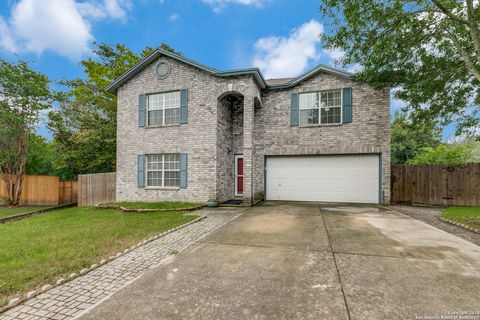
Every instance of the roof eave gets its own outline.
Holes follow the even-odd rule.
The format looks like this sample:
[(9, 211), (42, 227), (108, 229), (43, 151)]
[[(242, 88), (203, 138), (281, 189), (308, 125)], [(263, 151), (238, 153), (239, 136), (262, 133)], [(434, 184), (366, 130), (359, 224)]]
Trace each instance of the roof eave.
[(137, 73), (141, 71), (145, 65), (147, 65), (159, 56), (164, 55), (169, 57), (186, 63), (196, 67), (205, 71), (212, 74), (215, 74), (219, 72), (219, 70), (205, 65), (184, 57), (159, 48), (157, 48), (151, 53), (142, 59), (136, 64), (128, 70), (120, 77), (115, 80), (106, 87), (106, 90), (111, 93), (115, 94), (117, 90), (123, 83), (127, 81)]
[(266, 89), (268, 86), (266, 81), (258, 68), (252, 68), (248, 69), (245, 69), (229, 71), (221, 71), (215, 74), (218, 76), (223, 77), (234, 76), (247, 75), (252, 74), (262, 89)]
[(323, 65), (319, 65), (303, 74), (282, 85), (270, 86), (267, 83), (261, 72), (258, 68), (251, 68), (235, 70), (220, 71), (216, 69), (179, 55), (158, 48), (142, 59), (121, 76), (109, 84), (105, 89), (110, 93), (115, 94), (119, 87), (140, 71), (160, 55), (164, 55), (176, 60), (181, 61), (205, 71), (215, 76), (224, 77), (246, 75), (252, 74), (262, 89), (274, 90), (283, 89), (287, 89), (312, 76), (318, 72), (323, 71), (331, 73), (347, 78), (351, 80), (355, 80), (355, 74)]
[(270, 90), (288, 89), (296, 85), (300, 82), (309, 78), (317, 73), (317, 72), (322, 71), (335, 74), (342, 77), (355, 81), (355, 74), (323, 65), (319, 65), (314, 68), (299, 76), (293, 79), (284, 85), (270, 86), (267, 88)]
[(145, 64), (147, 64), (151, 62), (151, 60), (155, 59), (158, 54), (158, 48), (151, 53), (143, 58), (136, 64), (129, 69), (121, 76), (113, 81), (106, 87), (106, 91), (110, 93), (115, 94), (118, 88), (123, 84), (123, 80), (128, 78), (131, 74), (133, 76), (138, 69)]

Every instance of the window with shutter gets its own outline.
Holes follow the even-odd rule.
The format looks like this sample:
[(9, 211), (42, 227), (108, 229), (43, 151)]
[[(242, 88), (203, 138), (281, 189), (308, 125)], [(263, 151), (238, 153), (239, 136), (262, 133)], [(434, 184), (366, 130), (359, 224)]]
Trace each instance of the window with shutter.
[(151, 154), (146, 156), (146, 185), (150, 187), (180, 187), (180, 160), (179, 154)]
[(180, 91), (176, 91), (172, 92), (160, 93), (155, 94), (151, 94), (147, 95), (146, 99), (147, 119), (147, 126), (150, 127), (178, 124), (180, 123)]
[(342, 90), (327, 90), (329, 91), (324, 91), (299, 94), (299, 125), (322, 124), (331, 124), (342, 123)]

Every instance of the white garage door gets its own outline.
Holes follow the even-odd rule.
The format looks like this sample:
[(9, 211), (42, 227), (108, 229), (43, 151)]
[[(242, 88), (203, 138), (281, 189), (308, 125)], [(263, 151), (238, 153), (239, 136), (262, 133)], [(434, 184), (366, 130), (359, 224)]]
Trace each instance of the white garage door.
[(336, 156), (300, 156), (268, 157), (266, 164), (266, 200), (313, 201), (360, 203), (379, 203), (379, 155), (352, 155)]

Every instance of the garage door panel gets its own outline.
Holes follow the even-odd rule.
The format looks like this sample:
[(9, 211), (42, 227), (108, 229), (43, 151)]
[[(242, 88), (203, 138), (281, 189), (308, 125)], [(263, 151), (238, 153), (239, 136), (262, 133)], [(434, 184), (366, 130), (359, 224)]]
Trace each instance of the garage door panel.
[(267, 171), (266, 196), (267, 200), (321, 201), (331, 202), (378, 203), (379, 173), (379, 164), (378, 155), (356, 155), (354, 156), (308, 156), (267, 158)]

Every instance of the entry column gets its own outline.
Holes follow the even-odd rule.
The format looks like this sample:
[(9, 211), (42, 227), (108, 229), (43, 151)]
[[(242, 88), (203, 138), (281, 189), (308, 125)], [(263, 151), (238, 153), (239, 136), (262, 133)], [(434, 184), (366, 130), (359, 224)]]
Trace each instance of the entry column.
[(254, 98), (250, 95), (244, 97), (244, 102), (243, 133), (243, 164), (244, 168), (243, 179), (243, 201), (244, 205), (249, 206), (253, 205), (253, 180), (254, 164), (253, 160), (254, 152), (253, 142), (254, 122)]

